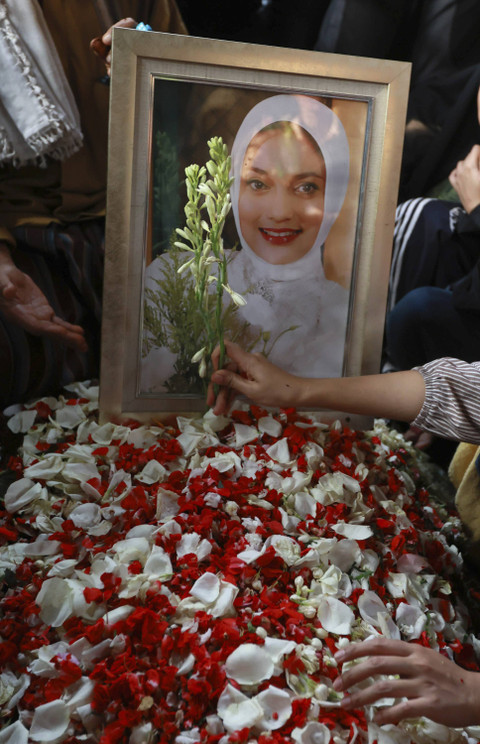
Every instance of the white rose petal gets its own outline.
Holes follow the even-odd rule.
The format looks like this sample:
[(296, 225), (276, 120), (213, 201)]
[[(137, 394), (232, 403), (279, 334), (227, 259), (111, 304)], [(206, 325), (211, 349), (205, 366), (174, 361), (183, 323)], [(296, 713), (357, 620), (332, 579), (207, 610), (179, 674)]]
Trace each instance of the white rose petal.
[(270, 686), (257, 695), (253, 699), (258, 702), (263, 712), (262, 719), (255, 725), (261, 730), (274, 730), (279, 728), (287, 722), (291, 715), (292, 711), (291, 698), (288, 692), (270, 685)]
[(317, 721), (310, 721), (303, 729), (295, 728), (292, 732), (291, 736), (295, 744), (330, 744), (331, 738), (331, 733), (327, 726)]
[(267, 636), (264, 641), (264, 645), (263, 647), (270, 657), (275, 665), (279, 664), (283, 656), (289, 654), (296, 648), (296, 642)]
[(178, 514), (178, 494), (163, 488), (159, 487), (157, 493), (157, 500), (156, 517), (157, 521), (164, 523), (170, 520)]
[(20, 721), (15, 721), (14, 723), (6, 727), (0, 731), (0, 744), (28, 744), (29, 733)]
[(82, 483), (94, 479), (101, 480), (100, 475), (95, 464), (92, 462), (72, 462), (70, 463), (66, 463), (62, 472), (62, 476), (68, 481)]
[(334, 597), (326, 596), (320, 598), (317, 615), (323, 627), (327, 632), (339, 635), (346, 635), (350, 634), (352, 625), (355, 619), (353, 611), (345, 604)]
[(117, 559), (122, 563), (128, 564), (136, 560), (140, 560), (143, 564), (150, 552), (150, 546), (148, 540), (142, 537), (131, 538), (120, 541), (115, 544), (112, 549), (117, 555)]
[(134, 726), (131, 731), (128, 744), (148, 744), (152, 741), (153, 735), (153, 727), (152, 723), (148, 722), (137, 726)]
[(164, 466), (156, 460), (150, 460), (145, 466), (141, 472), (134, 477), (138, 480), (149, 485), (166, 479), (167, 472)]
[(234, 423), (235, 437), (235, 446), (239, 448), (248, 443), (257, 440), (259, 436), (258, 430), (254, 427), (238, 423)]
[(222, 580), (220, 583), (220, 592), (218, 597), (213, 604), (208, 606), (208, 611), (213, 617), (234, 616), (235, 614), (233, 603), (239, 591), (237, 587), (230, 583)]
[(399, 573), (419, 573), (427, 567), (429, 566), (428, 560), (423, 556), (417, 554), (405, 553), (400, 556), (396, 566)]
[(190, 553), (195, 554), (199, 562), (205, 558), (206, 556), (210, 554), (212, 547), (208, 540), (204, 539), (201, 539), (199, 535), (195, 533), (188, 533), (183, 535), (181, 539), (177, 544), (176, 548), (177, 556), (180, 558)]
[(69, 711), (74, 712), (79, 707), (90, 703), (93, 696), (93, 692), (96, 684), (88, 677), (82, 676), (75, 684), (68, 687), (64, 695), (64, 701)]
[(57, 455), (50, 455), (43, 458), (36, 463), (28, 467), (24, 470), (24, 474), (26, 477), (45, 480), (49, 480), (54, 478), (64, 469), (64, 463), (61, 457)]
[(249, 685), (254, 685), (271, 677), (274, 671), (274, 665), (270, 656), (263, 647), (249, 643), (241, 645), (230, 654), (225, 663), (226, 675), (240, 684)]
[(258, 428), (260, 432), (276, 438), (279, 437), (282, 432), (282, 426), (280, 422), (270, 416), (261, 417), (258, 421)]
[(332, 526), (333, 531), (344, 537), (355, 540), (365, 540), (373, 535), (372, 529), (366, 525), (361, 525), (346, 523), (342, 521)]
[(31, 428), (35, 421), (37, 414), (37, 410), (33, 409), (31, 410), (27, 410), (17, 413), (8, 420), (7, 424), (10, 430), (14, 433), (26, 433)]
[(289, 464), (291, 461), (291, 456), (289, 448), (288, 440), (287, 438), (283, 438), (266, 449), (266, 453), (275, 461), (282, 464)]
[(68, 518), (72, 520), (76, 527), (83, 529), (87, 529), (99, 523), (101, 519), (101, 509), (97, 504), (89, 503), (85, 503), (77, 506), (70, 513)]
[(8, 512), (13, 513), (21, 509), (35, 500), (39, 498), (46, 498), (47, 494), (46, 488), (39, 483), (35, 483), (31, 479), (24, 477), (12, 483), (8, 488), (5, 494), (5, 507)]
[(271, 546), (287, 565), (291, 566), (295, 564), (300, 557), (301, 548), (297, 542), (292, 538), (282, 535), (275, 535), (270, 537), (266, 540), (265, 547), (267, 549)]
[(172, 576), (173, 572), (172, 564), (169, 556), (162, 547), (154, 545), (144, 567), (144, 573), (150, 576), (156, 576), (163, 577)]
[(55, 411), (55, 420), (58, 425), (65, 429), (72, 429), (79, 425), (82, 421), (86, 419), (86, 416), (81, 406), (79, 404), (66, 406)]
[(36, 708), (30, 729), (29, 736), (33, 741), (44, 742), (52, 742), (60, 738), (66, 733), (69, 723), (70, 718), (67, 706), (62, 700), (55, 700)]
[(329, 561), (343, 572), (349, 571), (354, 563), (359, 561), (361, 558), (362, 552), (356, 540), (344, 539), (337, 542), (332, 548), (328, 555)]
[(72, 587), (68, 580), (57, 577), (53, 577), (44, 581), (40, 590), (36, 598), (36, 602), (41, 608), (40, 615), (41, 619), (48, 625), (55, 627), (59, 627), (71, 616), (73, 609), (74, 592)]
[(228, 684), (219, 697), (218, 702), (217, 712), (223, 723), (227, 731), (232, 732), (247, 727), (253, 727), (263, 716), (263, 711), (259, 704), (256, 700), (251, 700), (233, 686)]
[(425, 630), (427, 622), (427, 616), (417, 607), (413, 607), (407, 603), (404, 602), (398, 605), (396, 613), (396, 622), (406, 640), (410, 640), (415, 638), (419, 638), (423, 631)]
[(189, 593), (206, 604), (211, 604), (217, 599), (220, 593), (220, 581), (215, 574), (208, 572), (199, 578), (193, 585)]
[(103, 617), (104, 623), (107, 625), (113, 625), (117, 623), (126, 619), (131, 613), (135, 608), (130, 605), (122, 605), (107, 612)]

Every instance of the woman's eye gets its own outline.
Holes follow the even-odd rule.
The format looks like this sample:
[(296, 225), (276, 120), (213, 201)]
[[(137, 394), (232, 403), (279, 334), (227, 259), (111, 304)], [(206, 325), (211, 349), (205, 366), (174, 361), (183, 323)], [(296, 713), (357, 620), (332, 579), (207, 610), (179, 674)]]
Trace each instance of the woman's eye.
[(262, 190), (267, 188), (267, 186), (265, 183), (258, 179), (251, 179), (247, 181), (247, 183), (250, 188), (255, 191)]
[(310, 194), (319, 191), (319, 187), (316, 183), (310, 182), (305, 182), (296, 187), (297, 191), (303, 194)]

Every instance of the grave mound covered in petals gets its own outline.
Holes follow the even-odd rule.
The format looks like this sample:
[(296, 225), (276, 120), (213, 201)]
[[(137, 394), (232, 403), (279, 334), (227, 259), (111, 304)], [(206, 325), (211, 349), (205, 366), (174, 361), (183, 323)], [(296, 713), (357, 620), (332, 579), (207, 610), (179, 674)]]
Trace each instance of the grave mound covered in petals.
[(475, 670), (477, 646), (467, 610), (453, 589), (464, 571), (458, 545), (462, 537), (459, 519), (428, 490), (428, 461), (380, 420), (370, 432), (358, 432), (287, 409), (275, 415), (252, 405), (233, 412), (231, 417), (178, 418), (177, 426), (97, 423), (97, 388), (81, 383), (70, 387), (68, 396), (42, 399), (14, 413), (8, 425), (24, 437), (18, 456), (10, 458), (0, 520), (0, 571), (4, 589), (0, 605), (0, 742), (15, 744), (38, 742), (102, 744), (275, 744), (395, 744), (480, 741), (475, 731), (452, 730), (422, 718), (379, 728), (373, 721), (376, 706), (346, 712), (332, 686), (339, 672), (333, 654), (349, 643), (379, 635), (427, 645)]

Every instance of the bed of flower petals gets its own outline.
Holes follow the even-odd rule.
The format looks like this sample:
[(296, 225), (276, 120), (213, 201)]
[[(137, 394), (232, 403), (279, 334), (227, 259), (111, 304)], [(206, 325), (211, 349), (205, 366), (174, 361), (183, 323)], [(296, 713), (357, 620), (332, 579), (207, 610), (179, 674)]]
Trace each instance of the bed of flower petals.
[(178, 419), (178, 427), (98, 424), (96, 387), (71, 385), (69, 397), (41, 399), (9, 419), (12, 430), (24, 433), (23, 446), (9, 462), (11, 477), (0, 516), (0, 569), (5, 589), (0, 604), (0, 742), (19, 744), (34, 742), (157, 744), (341, 744), (395, 744), (466, 741), (468, 734), (420, 719), (380, 728), (372, 722), (374, 707), (346, 712), (331, 685), (338, 672), (333, 653), (347, 643), (380, 634), (430, 646), (476, 670), (475, 644), (466, 610), (455, 598), (450, 581), (463, 570), (456, 542), (459, 520), (434, 502), (422, 483), (422, 463), (401, 436), (379, 421), (371, 432), (356, 432), (287, 410), (274, 415), (255, 407), (235, 411), (230, 418)]

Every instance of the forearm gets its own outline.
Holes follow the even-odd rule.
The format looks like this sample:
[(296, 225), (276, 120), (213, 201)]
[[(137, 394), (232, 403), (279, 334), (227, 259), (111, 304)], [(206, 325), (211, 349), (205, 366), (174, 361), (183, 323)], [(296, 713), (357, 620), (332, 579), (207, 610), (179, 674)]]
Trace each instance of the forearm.
[(351, 413), (411, 422), (415, 419), (422, 408), (425, 396), (425, 385), (422, 375), (414, 369), (395, 373), (326, 379), (308, 379), (294, 378), (292, 399), (296, 400), (295, 406), (305, 408), (323, 408)]

